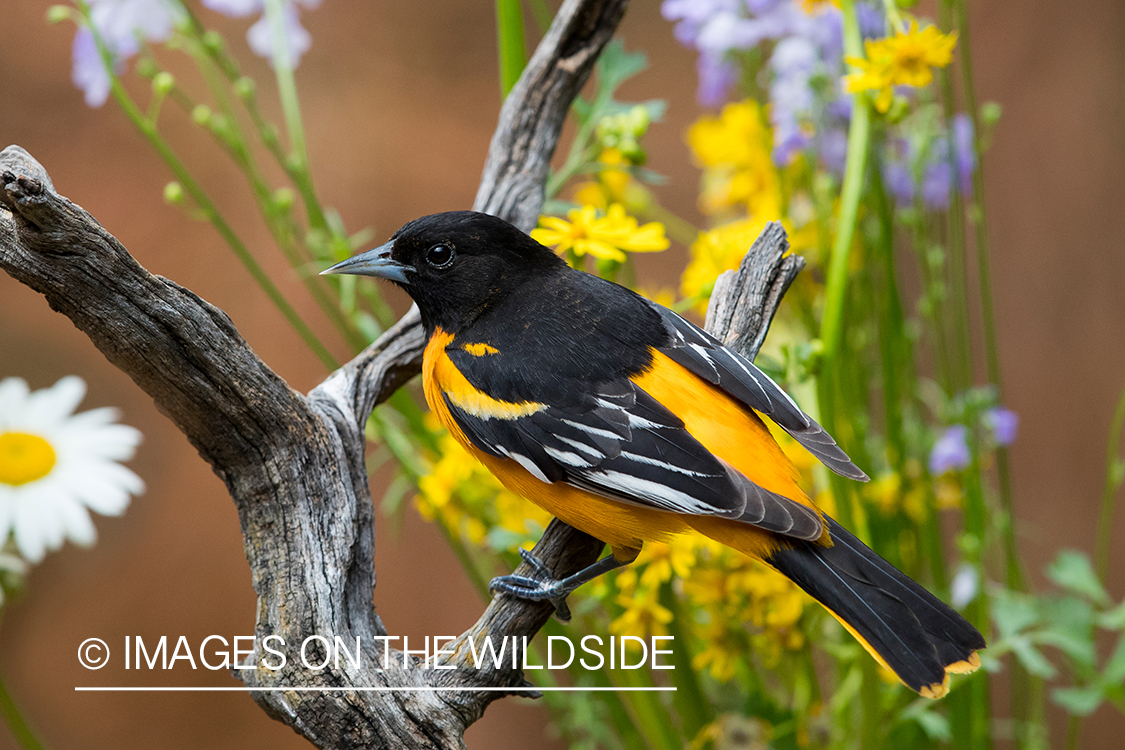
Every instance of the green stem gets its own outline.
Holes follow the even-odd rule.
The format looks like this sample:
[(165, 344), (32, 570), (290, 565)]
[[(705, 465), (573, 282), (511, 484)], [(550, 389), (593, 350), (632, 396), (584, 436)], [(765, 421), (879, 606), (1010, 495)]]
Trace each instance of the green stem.
[[(220, 103), (228, 125), (223, 136), (213, 128), (208, 128), (220, 146), (242, 171), (250, 187), (259, 210), (271, 235), (293, 268), (298, 269), (309, 260), (299, 252), (296, 240), (297, 229), (286, 211), (279, 211), (274, 202), (272, 193), (256, 161), (234, 111), (227, 91), (216, 79), (215, 72), (222, 74), (222, 68), (206, 50), (201, 38), (189, 40), (189, 47), (216, 101)], [(300, 278), (315, 301), (353, 350), (358, 351), (367, 343), (352, 321), (344, 315), (337, 300), (330, 293), (324, 278), (314, 274), (298, 273)], [(196, 104), (185, 91), (177, 87), (174, 91), (174, 100), (190, 114)]]
[(520, 77), (526, 64), (527, 55), (523, 27), (523, 17), (520, 0), (496, 0), (496, 7), (500, 84), (502, 97), (506, 97)]
[(45, 750), (45, 745), (39, 740), (31, 727), (21, 713), (17, 705), (9, 692), (1, 675), (0, 677), (0, 713), (17, 743), (24, 750)]
[(1096, 571), (1104, 583), (1108, 575), (1112, 522), (1117, 492), (1121, 484), (1119, 462), (1121, 433), (1125, 425), (1125, 389), (1123, 389), (1116, 406), (1107, 443), (1106, 475), (1098, 524), (1095, 557)]
[[(835, 240), (829, 264), (821, 331), (824, 355), (818, 382), (821, 419), (828, 433), (835, 433), (836, 366), (842, 339), (850, 253), (856, 225), (866, 166), (870, 126), (870, 106), (866, 97), (860, 94), (855, 96), (848, 138), (847, 157)], [(853, 0), (842, 2), (845, 53), (855, 56), (861, 56), (861, 39)], [(841, 523), (855, 527), (849, 485), (833, 476), (833, 484), (838, 501), (837, 508)]]
[(1079, 746), (1080, 731), (1082, 722), (1082, 717), (1073, 714), (1068, 717), (1066, 747), (1067, 750), (1077, 750)]
[[(949, 281), (952, 300), (956, 361), (954, 372), (958, 392), (972, 386), (973, 374), (972, 369), (971, 332), (969, 319), (966, 234), (964, 222), (964, 200), (959, 190), (953, 190), (951, 206), (946, 215), (947, 222), (950, 265)], [(942, 104), (945, 123), (952, 123), (955, 112), (955, 95), (950, 69), (946, 67), (939, 70), (942, 93)], [(951, 30), (953, 23), (951, 6), (946, 2), (939, 2), (939, 25), (945, 33)], [(951, 170), (956, 174), (956, 152), (950, 147), (947, 157)]]
[[(980, 440), (971, 440), (973, 462), (966, 473), (965, 529), (967, 533), (975, 537), (976, 542), (966, 556), (982, 578), (986, 578), (984, 560), (984, 553), (987, 543), (987, 510), (984, 500), (981, 473), (978, 457), (980, 453)], [(990, 728), (990, 685), (987, 674), (974, 675), (968, 689), (972, 697), (970, 712), (972, 719), (970, 732), (971, 744), (966, 747), (987, 750), (992, 747)], [(966, 609), (967, 618), (982, 632), (988, 632), (989, 600), (987, 587), (982, 585), (976, 596)]]
[[(257, 106), (257, 100), (251, 87), (247, 93), (239, 96), (263, 144), (289, 178), (298, 188), (310, 219), (310, 223), (320, 228), (327, 225), (322, 209), (314, 192), (307, 172), (284, 152), (278, 140), (276, 128), (263, 117)], [(233, 85), (242, 83), (253, 84), (249, 79), (242, 79), (238, 62), (227, 54), (224, 46), (204, 44), (203, 48), (226, 78)], [(185, 6), (194, 36), (202, 39), (207, 32), (189, 7)], [(303, 145), (303, 129), (299, 124), (299, 107), (296, 111)], [(292, 81), (292, 70), (289, 77)]]
[[(90, 25), (110, 79), (112, 94), (127, 116), (148, 140), (198, 207), (232, 249), (251, 275), (287, 320), (327, 368), (334, 369), (340, 365), (308, 326), (272, 281), (173, 151), (170, 145), (159, 133), (154, 122), (148, 119), (132, 99), (113, 70), (113, 56), (95, 29)], [(89, 6), (81, 1), (79, 6), (88, 18)]]
[(707, 698), (693, 665), (693, 651), (685, 624), (690, 622), (689, 615), (672, 589), (671, 585), (667, 583), (661, 587), (660, 603), (674, 614), (667, 626), (669, 635), (673, 637), (672, 658), (677, 689), (673, 696), (673, 701), (681, 722), (681, 733), (685, 742), (691, 742), (714, 718), (711, 703)]
[(894, 233), (893, 218), (879, 169), (875, 167), (872, 171), (872, 189), (879, 225), (879, 238), (878, 247), (882, 254), (881, 268), (883, 291), (877, 297), (882, 309), (878, 317), (880, 332), (880, 349), (882, 361), (883, 391), (889, 463), (904, 482), (905, 476), (906, 447), (903, 432), (902, 402), (899, 379), (909, 370), (903, 350), (906, 340), (900, 296), (898, 292), (894, 251)]
[(310, 227), (326, 231), (328, 225), (315, 194), (312, 182), (302, 119), (291, 56), (287, 43), (284, 24), (284, 0), (265, 0), (265, 8), (271, 31), (273, 44), (272, 59), (284, 119), (289, 136), (290, 153), (288, 158), (296, 184), (304, 199)]
[[(633, 718), (636, 728), (647, 740), (650, 748), (662, 748), (668, 750), (677, 750), (683, 747), (683, 740), (672, 724), (670, 713), (660, 700), (660, 693), (648, 690), (623, 692), (624, 701)], [(608, 671), (612, 683), (617, 686), (638, 687), (654, 687), (651, 675), (647, 670), (626, 670), (617, 669)]]

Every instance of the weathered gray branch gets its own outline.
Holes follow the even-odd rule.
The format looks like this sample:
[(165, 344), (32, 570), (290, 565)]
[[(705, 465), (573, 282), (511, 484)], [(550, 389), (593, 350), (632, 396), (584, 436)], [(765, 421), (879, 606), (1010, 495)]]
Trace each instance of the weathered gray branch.
[[(393, 687), (505, 688), (525, 684), (518, 669), (468, 667), (468, 645), (486, 638), (531, 638), (551, 616), (551, 605), (498, 596), (477, 623), (457, 640), (441, 670), (391, 649), (387, 660), (379, 637), (387, 634), (374, 610), (373, 511), (365, 469), (363, 428), (371, 409), (418, 372), (424, 340), (415, 310), (305, 397), (294, 391), (254, 354), (223, 312), (173, 282), (146, 272), (90, 214), (56, 193), (44, 169), (21, 148), (8, 147), (0, 155), (0, 268), (45, 296), (52, 308), (68, 316), (116, 366), (129, 374), (183, 432), (225, 482), (239, 512), (246, 552), (259, 602), (256, 631), (259, 647), (267, 636), (279, 636), (291, 648), (311, 635), (336, 636), (363, 649), (361, 660), (309, 671), (295, 658), (275, 670), (276, 659), (260, 651), (238, 677), (251, 687), (320, 686), (338, 688), (333, 692), (259, 691), (252, 693), (265, 710), (323, 748), (463, 747), (463, 733), (502, 692), (462, 691), (375, 692), (364, 688)], [(568, 0), (502, 111), (475, 205), (530, 229), (539, 213), (548, 164), (567, 110), (623, 12), (626, 0)], [(712, 331), (753, 356), (783, 293), (801, 266), (800, 258), (784, 257), (784, 233), (774, 226), (757, 241), (737, 275), (716, 285)], [(556, 520), (536, 547), (536, 554), (560, 577), (576, 571), (598, 557), (602, 543)]]

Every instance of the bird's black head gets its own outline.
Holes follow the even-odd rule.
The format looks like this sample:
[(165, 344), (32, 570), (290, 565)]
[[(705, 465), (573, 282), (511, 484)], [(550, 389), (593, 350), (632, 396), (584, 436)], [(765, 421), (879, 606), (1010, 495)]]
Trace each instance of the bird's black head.
[(385, 278), (405, 288), (418, 305), (426, 329), (431, 332), (438, 327), (455, 334), (529, 280), (567, 267), (558, 256), (509, 223), (491, 215), (469, 211), (457, 211), (430, 215), (407, 223), (384, 245), (346, 260), (328, 269), (323, 273), (345, 273)]

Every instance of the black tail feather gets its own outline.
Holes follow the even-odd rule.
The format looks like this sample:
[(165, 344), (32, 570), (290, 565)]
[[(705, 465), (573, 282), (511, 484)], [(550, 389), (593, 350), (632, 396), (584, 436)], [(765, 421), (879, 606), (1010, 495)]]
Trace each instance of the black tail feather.
[(828, 547), (798, 542), (773, 553), (766, 561), (816, 599), (847, 626), (869, 652), (893, 671), (909, 687), (927, 697), (940, 697), (948, 691), (948, 673), (973, 672), (980, 663), (975, 651), (987, 645), (980, 633), (957, 612), (884, 560), (831, 518), (824, 516), (834, 546)]

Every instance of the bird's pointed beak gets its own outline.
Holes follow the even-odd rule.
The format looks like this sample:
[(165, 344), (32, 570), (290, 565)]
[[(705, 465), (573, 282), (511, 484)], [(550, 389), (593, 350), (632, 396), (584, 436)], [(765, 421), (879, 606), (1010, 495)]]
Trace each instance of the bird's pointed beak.
[(347, 259), (321, 272), (321, 275), (334, 274), (347, 274), (368, 276), (382, 278), (405, 285), (409, 283), (405, 273), (412, 268), (391, 258), (393, 241)]

